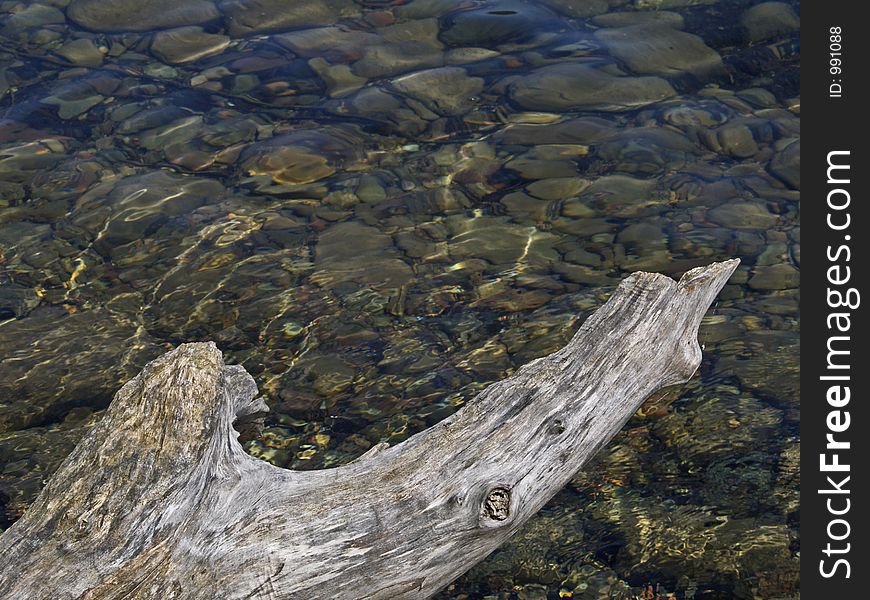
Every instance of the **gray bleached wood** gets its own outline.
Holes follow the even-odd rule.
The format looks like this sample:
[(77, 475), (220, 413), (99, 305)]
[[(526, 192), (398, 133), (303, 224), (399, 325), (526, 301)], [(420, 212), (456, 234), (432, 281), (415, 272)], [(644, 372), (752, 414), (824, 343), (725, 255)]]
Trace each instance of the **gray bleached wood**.
[(359, 459), (338, 468), (308, 472), (282, 470), (246, 454), (236, 439), (234, 420), (267, 410), (251, 377), (241, 366), (226, 366), (214, 343), (187, 343), (157, 359), (119, 390), (101, 422), (78, 444), (24, 516), (0, 537), (0, 594), (5, 600), (122, 599), (422, 599), (431, 596), (503, 543), (615, 435), (646, 398), (659, 388), (689, 380), (702, 360), (696, 332), (704, 314), (739, 262), (732, 260), (688, 271), (678, 283), (663, 275), (636, 272), (622, 282), (607, 303), (589, 318), (565, 348), (525, 365), (511, 377), (491, 385), (453, 415), (396, 446), (377, 445)]

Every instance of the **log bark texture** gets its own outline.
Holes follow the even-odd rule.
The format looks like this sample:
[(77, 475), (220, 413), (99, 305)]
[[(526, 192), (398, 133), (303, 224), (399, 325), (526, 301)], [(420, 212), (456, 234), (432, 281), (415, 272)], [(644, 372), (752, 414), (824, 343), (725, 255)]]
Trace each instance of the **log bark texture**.
[(240, 366), (225, 365), (214, 343), (186, 343), (154, 361), (119, 390), (105, 416), (67, 458), (26, 514), (0, 537), (0, 597), (8, 600), (117, 599), (423, 599), (432, 595), (498, 547), (563, 486), (618, 431), (651, 392), (690, 379), (702, 359), (696, 336), (702, 317), (739, 262), (732, 260), (689, 271), (678, 283), (660, 274), (636, 273), (625, 279), (604, 306), (588, 319), (564, 349), (521, 367), (512, 377), (489, 386), (455, 414), (392, 448), (380, 443), (358, 459), (338, 468), (303, 473), (280, 469), (244, 453), (232, 424), (240, 417), (267, 410), (250, 375)]

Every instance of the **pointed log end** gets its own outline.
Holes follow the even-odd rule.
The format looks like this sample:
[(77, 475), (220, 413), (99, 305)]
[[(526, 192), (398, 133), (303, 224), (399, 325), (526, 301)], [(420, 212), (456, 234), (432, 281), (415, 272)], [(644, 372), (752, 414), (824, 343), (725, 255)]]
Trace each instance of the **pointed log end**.
[(698, 343), (698, 333), (701, 321), (719, 293), (739, 265), (740, 259), (732, 259), (696, 268), (685, 273), (677, 284), (677, 292), (674, 302), (674, 309), (679, 311), (684, 317), (681, 334), (671, 367), (666, 372), (664, 385), (672, 385), (686, 382), (694, 375), (702, 360), (702, 350)]

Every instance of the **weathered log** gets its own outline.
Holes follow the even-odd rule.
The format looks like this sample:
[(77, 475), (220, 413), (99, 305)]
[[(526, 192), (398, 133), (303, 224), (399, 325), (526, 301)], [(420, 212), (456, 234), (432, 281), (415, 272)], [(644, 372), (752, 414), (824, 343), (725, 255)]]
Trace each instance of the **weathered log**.
[(5, 599), (163, 599), (419, 599), (429, 597), (498, 547), (563, 486), (618, 431), (651, 392), (690, 379), (702, 359), (696, 335), (702, 317), (739, 262), (734, 260), (691, 270), (677, 283), (661, 274), (635, 273), (624, 280), (606, 304), (587, 320), (567, 346), (518, 370), (512, 377), (489, 386), (453, 416), (393, 447), (379, 444), (357, 460), (335, 469), (299, 473), (281, 469), (245, 454), (232, 424), (240, 417), (267, 410), (251, 377), (239, 366), (227, 366), (213, 343), (185, 344), (154, 361), (119, 390), (105, 416), (68, 457), (24, 516), (0, 537), (0, 596)]

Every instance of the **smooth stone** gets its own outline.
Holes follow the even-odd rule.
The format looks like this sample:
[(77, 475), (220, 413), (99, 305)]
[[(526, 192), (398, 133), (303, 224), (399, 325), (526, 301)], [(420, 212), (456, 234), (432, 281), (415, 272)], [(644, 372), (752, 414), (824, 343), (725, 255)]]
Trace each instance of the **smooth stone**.
[(141, 146), (150, 150), (164, 148), (172, 144), (176, 144), (190, 140), (201, 132), (203, 127), (203, 118), (199, 115), (191, 115), (157, 128), (144, 131), (139, 136), (139, 142)]
[(776, 96), (768, 90), (763, 88), (748, 88), (743, 90), (738, 91), (736, 95), (742, 99), (756, 107), (763, 108), (768, 108), (777, 106)]
[(383, 43), (382, 38), (374, 33), (361, 31), (347, 30), (335, 25), (300, 30), (274, 35), (272, 39), (302, 57), (322, 57), (327, 51), (338, 52), (351, 55), (358, 54), (361, 48), (372, 45)]
[(684, 18), (678, 13), (666, 11), (632, 11), (630, 12), (616, 12), (605, 14), (601, 14), (593, 18), (591, 22), (600, 27), (616, 28), (638, 25), (662, 25), (677, 29), (682, 29), (684, 25)]
[(773, 157), (769, 164), (768, 169), (771, 173), (780, 179), (792, 189), (800, 190), (800, 139), (796, 139), (790, 143), (782, 150)]
[(739, 200), (733, 200), (714, 208), (708, 212), (708, 219), (712, 222), (729, 229), (755, 229), (764, 230), (774, 226), (778, 220), (778, 216), (769, 212), (762, 202), (755, 202)]
[(58, 117), (65, 120), (74, 118), (85, 113), (91, 108), (101, 103), (105, 99), (99, 95), (90, 95), (90, 96), (75, 98), (65, 98), (57, 96), (49, 96), (42, 99), (43, 103), (56, 106)]
[(454, 47), (473, 46), (491, 47), (506, 43), (521, 43), (533, 35), (565, 28), (562, 20), (550, 10), (542, 6), (520, 0), (505, 0), (485, 4), (478, 9), (453, 11), (442, 17), (442, 31), (440, 37), (448, 46)]
[(15, 35), (27, 29), (48, 25), (64, 23), (66, 19), (61, 11), (54, 7), (46, 6), (42, 4), (31, 3), (19, 11), (9, 14), (0, 30), (5, 35)]
[(617, 234), (616, 241), (622, 244), (628, 244), (647, 249), (663, 247), (666, 243), (667, 237), (661, 228), (649, 223), (642, 222), (629, 224)]
[(751, 129), (743, 124), (736, 123), (732, 124), (725, 124), (717, 129), (717, 139), (723, 151), (733, 156), (740, 158), (747, 158), (753, 156), (759, 152), (759, 148), (756, 143)]
[(78, 199), (74, 212), (73, 223), (93, 233), (94, 237), (114, 251), (120, 246), (146, 237), (146, 232), (154, 225), (170, 218), (189, 213), (224, 193), (224, 188), (217, 180), (180, 176), (161, 170), (151, 172), (120, 179), (108, 193), (102, 186), (93, 188)]
[(717, 103), (705, 102), (700, 104), (688, 103), (682, 103), (677, 106), (667, 108), (663, 110), (662, 117), (667, 123), (684, 130), (697, 127), (708, 129), (724, 123), (729, 117), (730, 111), (723, 105)]
[(574, 161), (588, 154), (588, 147), (580, 145), (539, 145), (504, 164), (505, 168), (513, 170), (517, 172), (526, 179), (544, 179), (568, 177), (572, 177), (576, 175), (578, 167)]
[(748, 41), (755, 42), (798, 31), (800, 27), (800, 19), (791, 6), (783, 2), (765, 2), (751, 7), (745, 11), (741, 17), (741, 23), (745, 30)]
[(573, 219), (584, 218), (591, 218), (599, 214), (578, 198), (572, 198), (563, 203), (561, 214), (566, 217)]
[(636, 73), (673, 77), (689, 73), (701, 78), (717, 76), (725, 73), (724, 66), (718, 53), (706, 45), (700, 37), (674, 29), (666, 25), (636, 25), (615, 29), (599, 29), (594, 36), (605, 45), (609, 53), (623, 61), (630, 70)]
[(431, 110), (442, 115), (452, 115), (462, 113), (472, 108), (475, 103), (474, 97), (483, 90), (484, 80), (478, 77), (471, 77), (462, 67), (443, 67), (421, 71), (392, 80), (392, 86), (401, 93), (421, 101)]
[(780, 290), (797, 288), (800, 283), (800, 273), (793, 265), (786, 263), (782, 263), (766, 266), (756, 266), (753, 270), (747, 285), (752, 289), (768, 291)]
[(527, 192), (535, 197), (547, 200), (563, 200), (577, 195), (590, 185), (590, 181), (579, 177), (556, 178), (542, 179), (534, 182), (525, 187)]
[(378, 87), (366, 87), (346, 97), (330, 101), (326, 106), (329, 112), (341, 116), (349, 115), (363, 117), (373, 121), (382, 123), (392, 130), (396, 131), (407, 137), (415, 136), (424, 130), (427, 126), (426, 122), (415, 113), (404, 105), (395, 94), (389, 93)]
[(96, 67), (101, 65), (103, 61), (103, 55), (91, 39), (77, 39), (64, 44), (56, 53), (71, 63), (79, 66), (92, 67)]
[(353, 73), (363, 79), (378, 79), (424, 69), (439, 67), (444, 64), (444, 56), (442, 51), (427, 45), (410, 42), (403, 42), (383, 45), (368, 46), (364, 49), (362, 58), (354, 63), (352, 69)]
[(616, 130), (616, 125), (611, 121), (595, 117), (583, 117), (546, 125), (529, 125), (521, 124), (506, 127), (492, 136), (506, 144), (520, 144), (524, 145), (573, 143), (592, 144), (607, 138)]
[(566, 253), (564, 257), (566, 261), (577, 264), (595, 267), (598, 267), (602, 265), (604, 261), (600, 255), (590, 252), (582, 248), (576, 248)]
[(586, 18), (605, 13), (610, 9), (610, 3), (606, 0), (541, 0), (543, 4), (560, 13), (575, 18)]
[(151, 46), (151, 50), (157, 57), (166, 62), (176, 64), (194, 61), (221, 52), (230, 44), (230, 38), (224, 35), (207, 33), (200, 26), (188, 26), (169, 30), (157, 32), (154, 36)]
[(355, 193), (361, 202), (368, 204), (376, 204), (386, 200), (387, 194), (379, 178), (371, 175), (364, 175), (360, 178), (360, 182), (355, 191)]
[[(51, 138), (13, 146), (6, 145), (0, 154), (0, 181), (29, 184), (35, 172), (52, 168), (60, 161), (67, 157), (64, 145)], [(19, 221), (17, 225), (21, 228), (27, 223)], [(9, 245), (17, 244), (19, 240), (9, 241)]]
[(308, 64), (312, 69), (319, 76), (326, 86), (327, 92), (330, 97), (342, 97), (352, 93), (361, 88), (366, 84), (367, 80), (354, 74), (347, 64), (330, 65), (324, 58), (317, 57), (309, 60)]
[(265, 32), (307, 28), (333, 24), (342, 17), (351, 17), (359, 14), (355, 4), (349, 0), (294, 0), (290, 6), (286, 0), (219, 0), (218, 5), (221, 11), (226, 17), (230, 35), (236, 37)]
[(414, 231), (404, 231), (396, 234), (396, 246), (403, 251), (406, 256), (417, 259), (436, 253), (436, 244), (430, 240), (426, 239)]
[(335, 224), (324, 231), (318, 238), (315, 253), (316, 261), (351, 261), (357, 259), (360, 255), (377, 254), (389, 249), (393, 246), (392, 238), (378, 229), (355, 221), (348, 221)]
[(585, 205), (595, 209), (601, 214), (625, 218), (636, 217), (651, 209), (660, 210), (659, 206), (665, 201), (654, 194), (656, 183), (655, 179), (644, 179), (621, 175), (608, 175), (595, 180), (581, 195), (581, 199)]
[(121, 134), (128, 134), (165, 125), (190, 115), (190, 111), (174, 106), (159, 106), (138, 111), (127, 117), (129, 109), (135, 110), (135, 105), (127, 107), (120, 107), (111, 113), (113, 120), (121, 120), (121, 123), (117, 126), (116, 131)]
[(507, 214), (522, 220), (530, 219), (538, 222), (546, 220), (548, 208), (550, 203), (528, 195), (521, 192), (513, 192), (501, 198), (500, 203), (506, 208)]
[(613, 239), (610, 234), (619, 227), (611, 218), (591, 218), (587, 217), (573, 218), (568, 218), (563, 216), (552, 221), (552, 225), (554, 230), (572, 235), (581, 238), (591, 238), (599, 234), (605, 234), (609, 239)]
[(554, 246), (559, 238), (551, 233), (543, 232), (533, 226), (510, 223), (503, 217), (493, 217), (483, 216), (469, 220), (462, 214), (447, 221), (453, 235), (449, 240), (448, 250), (451, 258), (457, 261), (475, 258), (481, 258), (495, 265), (511, 265), (519, 263), (547, 265), (559, 258)]
[(406, 284), (415, 276), (412, 269), (399, 258), (391, 237), (378, 229), (355, 221), (347, 221), (334, 224), (319, 235), (315, 250), (315, 265), (317, 269), (313, 277), (321, 285), (327, 286), (339, 282), (355, 282), (370, 285), (377, 289), (396, 288)]
[(399, 22), (376, 30), (379, 36), (388, 43), (400, 43), (411, 42), (416, 44), (428, 46), (435, 49), (442, 49), (443, 45), (439, 40), (439, 23), (437, 18), (429, 18), (427, 19), (419, 19)]
[(445, 55), (445, 62), (449, 65), (455, 65), (466, 64), (481, 61), (501, 55), (496, 51), (484, 48), (465, 47), (463, 48), (455, 48), (448, 51)]
[(120, 31), (145, 31), (205, 23), (219, 18), (220, 14), (212, 1), (208, 0), (84, 0), (72, 0), (66, 11), (69, 19), (88, 30), (109, 32)]
[[(615, 76), (586, 65), (574, 63), (564, 63), (542, 67), (515, 81), (509, 87), (509, 97), (523, 108), (542, 111), (591, 110), (614, 112), (628, 111), (672, 97), (677, 93), (666, 80), (654, 76), (632, 77)], [(559, 90), (558, 95), (552, 90)]]
[(314, 182), (329, 176), (336, 172), (336, 168), (329, 164), (328, 158), (314, 150), (302, 147), (289, 146), (276, 148), (256, 161), (256, 165), (248, 169), (248, 175), (255, 176), (267, 173), (276, 184), (305, 184)]
[(633, 0), (633, 5), (639, 10), (656, 10), (682, 8), (690, 6), (716, 4), (721, 0)]
[(648, 174), (660, 172), (669, 169), (681, 169), (699, 149), (680, 132), (666, 127), (637, 127), (622, 130), (600, 145), (596, 151), (597, 156), (612, 163), (617, 170), (629, 173)]
[(398, 4), (391, 9), (397, 18), (409, 20), (416, 19), (422, 19), (442, 16), (456, 9), (456, 0), (416, 0), (406, 3), (400, 3), (392, 2)]
[[(769, 231), (767, 236), (767, 244), (763, 251), (755, 258), (755, 266), (767, 266), (777, 264), (787, 260), (789, 256), (789, 249), (784, 232), (773, 231)], [(775, 238), (769, 234), (774, 233), (783, 234), (781, 238)]]
[(300, 130), (289, 134), (273, 138), (251, 145), (244, 150), (241, 157), (241, 168), (251, 177), (265, 175), (270, 177), (274, 183), (292, 185), (306, 184), (321, 180), (336, 172), (336, 163), (345, 160), (352, 160), (358, 155), (352, 139), (345, 139), (342, 133), (334, 130)]

